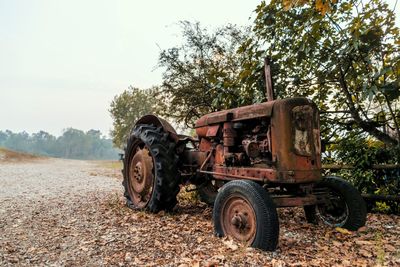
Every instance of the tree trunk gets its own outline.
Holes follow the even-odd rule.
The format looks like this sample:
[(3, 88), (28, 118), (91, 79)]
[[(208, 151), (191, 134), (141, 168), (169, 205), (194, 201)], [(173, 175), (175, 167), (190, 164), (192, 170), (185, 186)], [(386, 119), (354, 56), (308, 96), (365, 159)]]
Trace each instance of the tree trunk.
[(356, 123), (361, 129), (370, 134), (379, 140), (390, 146), (394, 146), (398, 145), (398, 141), (394, 138), (393, 138), (389, 135), (377, 129), (377, 128), (372, 122), (363, 120), (360, 116), (356, 108), (352, 99), (351, 93), (349, 92), (347, 84), (345, 80), (344, 74), (342, 69), (340, 67), (340, 75), (339, 79), (340, 81), (340, 85), (343, 90), (347, 100), (346, 103), (349, 108), (350, 113)]

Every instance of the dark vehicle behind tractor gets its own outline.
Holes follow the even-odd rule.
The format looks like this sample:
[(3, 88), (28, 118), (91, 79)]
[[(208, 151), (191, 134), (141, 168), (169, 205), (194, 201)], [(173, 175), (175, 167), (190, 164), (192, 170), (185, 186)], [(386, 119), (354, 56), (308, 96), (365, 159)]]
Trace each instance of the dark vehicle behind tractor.
[(217, 236), (229, 236), (255, 247), (266, 250), (274, 250), (278, 244), (279, 230), (279, 222), (276, 208), (303, 206), (308, 221), (313, 223), (320, 221), (334, 227), (341, 227), (351, 230), (356, 230), (364, 225), (366, 220), (366, 207), (360, 193), (346, 181), (338, 177), (321, 177), (321, 149), (319, 119), (319, 111), (313, 102), (305, 98), (293, 98), (273, 100), (273, 91), (268, 62), (266, 60), (265, 71), (268, 102), (211, 113), (200, 118), (195, 124), (196, 138), (189, 136), (179, 135), (168, 122), (154, 115), (147, 115), (137, 121), (128, 139), (124, 157), (123, 182), (128, 206), (134, 209), (140, 209), (156, 212), (163, 210), (172, 210), (177, 201), (176, 197), (182, 185), (190, 183), (195, 184), (203, 201), (214, 206), (213, 213), (214, 229)]

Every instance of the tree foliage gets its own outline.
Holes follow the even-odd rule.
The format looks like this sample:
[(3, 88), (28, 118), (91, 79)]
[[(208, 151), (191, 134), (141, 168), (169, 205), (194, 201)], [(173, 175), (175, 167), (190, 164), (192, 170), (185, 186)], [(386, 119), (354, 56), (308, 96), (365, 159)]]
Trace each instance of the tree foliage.
[[(374, 169), (373, 164), (394, 164), (400, 162), (400, 148), (387, 149), (382, 143), (364, 135), (360, 135), (351, 133), (345, 142), (341, 142), (337, 144), (333, 145), (334, 157), (329, 157), (325, 158), (326, 161), (353, 165), (355, 169), (343, 169), (335, 172), (329, 171), (330, 174), (340, 175), (353, 183), (360, 192), (369, 194), (388, 195), (400, 195), (400, 168), (384, 169)], [(368, 202), (369, 207), (381, 211), (399, 214), (400, 208), (397, 202), (393, 201), (379, 202), (377, 206), (372, 202)]]
[(13, 150), (18, 151), (47, 156), (64, 158), (79, 159), (118, 159), (118, 150), (113, 147), (111, 140), (103, 136), (100, 131), (92, 129), (86, 132), (72, 128), (67, 128), (60, 137), (56, 137), (44, 131), (40, 131), (37, 133), (29, 134), (25, 132), (15, 133), (8, 130), (4, 131), (0, 131), (0, 147), (5, 147)]
[[(240, 47), (240, 52), (248, 55), (247, 65), (249, 70), (261, 69), (260, 55), (269, 55), (274, 63), (273, 70), (275, 87), (281, 97), (296, 96), (305, 96), (313, 99), (318, 105), (322, 113), (322, 132), (325, 139), (335, 143), (342, 138), (345, 132), (365, 132), (390, 146), (399, 144), (400, 136), (399, 126), (400, 118), (399, 100), (400, 92), (400, 39), (399, 30), (395, 25), (395, 15), (382, 0), (360, 1), (342, 1), (332, 6), (331, 12), (324, 15), (312, 8), (301, 6), (286, 10), (281, 1), (273, 0), (268, 5), (263, 1), (257, 8), (253, 31), (256, 38), (251, 38)], [(257, 86), (259, 75), (253, 71), (249, 71), (249, 75), (243, 79), (249, 88)]]
[(310, 7), (314, 6), (315, 10), (319, 12), (323, 15), (324, 15), (328, 12), (332, 10), (331, 9), (337, 1), (338, 0), (317, 0), (313, 1), (307, 0), (282, 0), (282, 4), (286, 11), (287, 10), (288, 10), (296, 7), (309, 5)]
[(246, 89), (240, 82), (243, 75), (241, 65), (246, 55), (237, 53), (238, 48), (248, 36), (249, 31), (232, 25), (228, 25), (211, 31), (201, 27), (199, 23), (191, 23), (186, 21), (181, 23), (183, 41), (181, 45), (161, 51), (159, 58), (159, 66), (164, 69), (161, 91), (157, 95), (159, 100), (165, 102), (165, 108), (159, 111), (161, 115), (175, 119), (179, 122), (191, 123), (200, 116), (213, 111), (230, 108), (252, 103), (255, 91)]
[(138, 88), (131, 87), (115, 97), (111, 103), (109, 111), (113, 121), (113, 129), (111, 130), (111, 134), (113, 142), (116, 147), (123, 148), (124, 145), (135, 122), (142, 116), (156, 112), (156, 106), (155, 99), (153, 95), (157, 90), (156, 88), (145, 90), (138, 89)]

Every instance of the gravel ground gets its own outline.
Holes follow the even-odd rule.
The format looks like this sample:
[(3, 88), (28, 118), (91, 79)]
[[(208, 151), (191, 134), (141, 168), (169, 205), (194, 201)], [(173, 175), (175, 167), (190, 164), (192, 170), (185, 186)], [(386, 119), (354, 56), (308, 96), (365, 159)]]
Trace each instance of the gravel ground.
[(2, 186), (0, 189), (0, 200), (2, 211), (5, 203), (14, 203), (26, 208), (25, 211), (29, 211), (29, 206), (46, 199), (58, 198), (62, 197), (65, 202), (65, 197), (72, 198), (83, 196), (89, 193), (98, 191), (105, 192), (116, 189), (120, 189), (120, 183), (115, 179), (111, 179), (107, 176), (102, 176), (98, 170), (99, 168), (95, 162), (73, 160), (51, 159), (41, 159), (39, 160), (22, 164), (15, 163), (3, 164), (0, 165), (0, 183)]
[[(78, 251), (80, 243), (79, 234), (87, 232), (92, 227), (91, 222), (99, 215), (95, 205), (111, 195), (120, 193), (122, 189), (120, 180), (113, 178), (113, 171), (101, 168), (98, 162), (92, 162), (72, 160), (50, 159), (39, 159), (23, 163), (0, 163), (0, 266), (9, 265), (66, 265), (79, 262), (78, 258), (82, 253)], [(101, 259), (88, 260), (85, 256), (87, 265), (101, 263)]]

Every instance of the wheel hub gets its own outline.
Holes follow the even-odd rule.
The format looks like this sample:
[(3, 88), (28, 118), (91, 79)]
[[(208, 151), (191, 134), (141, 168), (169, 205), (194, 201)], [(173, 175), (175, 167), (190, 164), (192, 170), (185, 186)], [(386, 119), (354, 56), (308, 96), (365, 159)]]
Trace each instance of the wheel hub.
[(153, 167), (153, 161), (149, 151), (146, 147), (142, 148), (137, 148), (136, 152), (132, 159), (131, 158), (129, 173), (129, 192), (132, 198), (133, 203), (139, 208), (145, 207), (149, 201), (151, 196), (152, 191), (154, 182)]
[(251, 205), (246, 200), (239, 196), (233, 196), (227, 201), (222, 210), (222, 214), (221, 218), (222, 222), (222, 226), (226, 234), (238, 240), (251, 244), (254, 239), (256, 232), (256, 217), (253, 209)]
[(346, 221), (349, 215), (349, 210), (347, 205), (342, 196), (338, 193), (332, 190), (328, 193), (328, 199), (327, 203), (316, 206), (317, 213), (323, 222), (328, 225), (336, 227), (337, 226), (342, 226)]
[(231, 224), (235, 226), (238, 229), (244, 229), (248, 226), (247, 224), (247, 220), (246, 216), (242, 213), (237, 213), (232, 217)]

